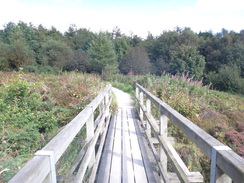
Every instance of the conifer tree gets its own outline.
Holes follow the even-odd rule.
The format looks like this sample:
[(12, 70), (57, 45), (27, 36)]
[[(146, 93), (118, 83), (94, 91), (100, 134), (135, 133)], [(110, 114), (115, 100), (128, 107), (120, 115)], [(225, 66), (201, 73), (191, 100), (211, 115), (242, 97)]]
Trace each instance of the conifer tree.
[(115, 50), (111, 40), (109, 40), (106, 34), (102, 33), (98, 34), (91, 43), (89, 50), (88, 48), (89, 62), (92, 71), (97, 72), (101, 74), (104, 70), (111, 72), (117, 72), (118, 66)]

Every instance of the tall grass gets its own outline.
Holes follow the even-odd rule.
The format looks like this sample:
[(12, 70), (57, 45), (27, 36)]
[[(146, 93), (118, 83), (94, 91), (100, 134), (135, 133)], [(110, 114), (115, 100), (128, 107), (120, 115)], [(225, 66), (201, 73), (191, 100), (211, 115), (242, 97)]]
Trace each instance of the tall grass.
[[(113, 81), (124, 84), (121, 86), (134, 87), (135, 83), (139, 83), (149, 91), (193, 122), (208, 133), (216, 138), (225, 144), (229, 146), (241, 156), (244, 157), (244, 96), (211, 90), (211, 83), (207, 85), (203, 84), (202, 80), (196, 81), (189, 77), (186, 72), (181, 75), (172, 75), (164, 73), (161, 77), (151, 75), (141, 76), (127, 76), (115, 75)], [(208, 158), (179, 130), (171, 123), (169, 123), (168, 134), (174, 137), (176, 141), (175, 146), (188, 168), (192, 171), (201, 171), (205, 178), (205, 182), (209, 181), (210, 162)]]
[[(26, 161), (32, 157), (35, 151), (42, 148), (49, 140), (55, 136), (58, 131), (72, 119), (100, 92), (104, 85), (99, 76), (93, 75), (73, 73), (63, 73), (62, 75), (40, 74), (28, 74), (21, 72), (0, 72), (0, 136), (0, 183), (7, 182), (15, 173), (19, 171)], [(68, 156), (73, 157), (70, 153)]]

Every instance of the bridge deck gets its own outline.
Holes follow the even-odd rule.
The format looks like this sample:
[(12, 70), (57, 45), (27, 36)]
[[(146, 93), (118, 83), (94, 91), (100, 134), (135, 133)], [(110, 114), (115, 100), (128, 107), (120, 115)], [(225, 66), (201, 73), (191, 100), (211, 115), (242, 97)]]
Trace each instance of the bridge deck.
[(140, 130), (138, 125), (136, 113), (133, 107), (133, 103), (129, 95), (118, 90), (114, 89), (114, 93), (116, 94), (118, 103), (119, 109), (116, 115), (114, 115), (111, 121), (108, 132), (107, 137), (102, 156), (97, 176), (96, 182), (112, 182), (110, 183), (122, 182), (126, 183), (137, 182), (143, 183), (150, 182), (156, 182), (153, 173), (155, 170), (153, 163), (151, 163), (148, 157), (147, 150), (143, 141), (143, 136)]

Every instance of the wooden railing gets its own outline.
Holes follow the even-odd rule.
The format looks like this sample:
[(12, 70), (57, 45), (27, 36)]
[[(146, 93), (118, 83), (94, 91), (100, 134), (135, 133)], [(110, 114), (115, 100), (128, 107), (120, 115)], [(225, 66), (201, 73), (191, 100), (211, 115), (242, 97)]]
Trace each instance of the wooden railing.
[[(95, 180), (95, 176), (102, 150), (110, 118), (109, 106), (110, 106), (112, 100), (111, 89), (111, 85), (108, 85), (87, 107), (83, 110), (61, 131), (40, 151), (38, 151), (32, 159), (10, 180), (10, 183), (31, 183), (52, 182), (56, 182), (56, 174), (55, 165), (76, 136), (86, 124), (86, 139), (83, 147), (78, 154), (69, 171), (69, 175), (70, 177), (68, 182), (74, 182), (78, 183), (82, 182), (85, 175), (89, 174), (89, 182), (93, 182)], [(99, 147), (94, 148), (99, 138)], [(76, 174), (74, 175), (73, 173), (76, 169)], [(89, 171), (86, 170), (92, 167)], [(97, 116), (95, 120), (95, 116)]]
[[(168, 118), (178, 128), (208, 156), (211, 160), (210, 183), (231, 183), (233, 179), (237, 183), (244, 183), (244, 159), (231, 150), (228, 146), (226, 146), (210, 135), (186, 118), (173, 109), (165, 103), (138, 84), (136, 84), (136, 98), (139, 105), (139, 115), (144, 127), (146, 130), (146, 134), (148, 138), (159, 168), (161, 175), (165, 182), (171, 182), (170, 179), (169, 173), (167, 173), (167, 163), (168, 159), (177, 175), (180, 182), (203, 182), (203, 179), (199, 172), (189, 172), (189, 171), (175, 150), (169, 141), (167, 134)], [(159, 156), (154, 147), (152, 135), (156, 138), (160, 148)], [(151, 104), (152, 102), (158, 111), (159, 116), (158, 118), (152, 115), (151, 108)]]

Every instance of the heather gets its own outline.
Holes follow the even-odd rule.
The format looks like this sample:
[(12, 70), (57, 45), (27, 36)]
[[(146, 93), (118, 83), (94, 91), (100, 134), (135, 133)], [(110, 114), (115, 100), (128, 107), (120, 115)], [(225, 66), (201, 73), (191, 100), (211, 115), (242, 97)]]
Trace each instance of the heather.
[(72, 73), (64, 73), (61, 75), (46, 75), (28, 74), (21, 72), (0, 72), (0, 117), (1, 121), (0, 126), (0, 134), (1, 138), (0, 143), (0, 165), (1, 175), (0, 182), (6, 182), (32, 157), (35, 152), (43, 147), (57, 132), (80, 112), (99, 92), (103, 88), (103, 84), (100, 82), (100, 78), (95, 75), (80, 74)]
[[(130, 87), (133, 91), (133, 86), (136, 82), (140, 84), (149, 91), (183, 115), (189, 119), (208, 133), (223, 143), (229, 146), (237, 153), (244, 158), (244, 99), (243, 95), (234, 94), (217, 91), (212, 89), (212, 84), (204, 85), (202, 80), (195, 80), (186, 73), (179, 75), (173, 75), (165, 73), (160, 77), (151, 75), (141, 76), (114, 76), (112, 79), (115, 85), (126, 91)], [(206, 183), (208, 181), (210, 170), (209, 168), (210, 162), (208, 158), (179, 130), (169, 121), (168, 132), (169, 136), (173, 136), (176, 140), (174, 145), (181, 157), (191, 171), (201, 171), (205, 178)], [(152, 109), (154, 116), (158, 116), (157, 108), (156, 107)]]

